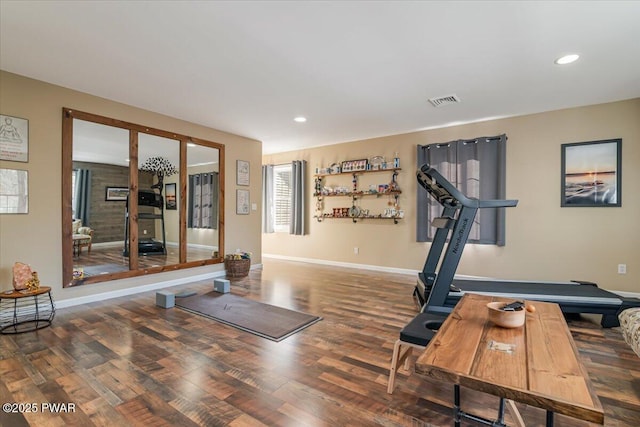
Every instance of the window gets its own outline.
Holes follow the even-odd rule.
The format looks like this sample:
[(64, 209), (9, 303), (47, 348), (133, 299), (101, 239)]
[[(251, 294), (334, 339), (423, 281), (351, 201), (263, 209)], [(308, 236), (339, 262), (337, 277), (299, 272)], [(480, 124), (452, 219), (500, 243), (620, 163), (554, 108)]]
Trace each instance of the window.
[[(427, 162), (468, 197), (485, 200), (505, 198), (506, 134), (492, 137), (482, 137), (469, 140), (460, 140), (443, 143), (418, 146), (418, 169)], [(504, 228), (504, 208), (497, 209), (479, 209), (468, 239), (468, 243), (492, 244), (500, 246), (505, 245)], [(422, 187), (418, 186), (417, 242), (432, 241), (436, 228), (431, 225), (432, 219), (441, 215), (442, 206), (427, 193)]]
[(273, 202), (274, 216), (274, 231), (279, 232), (289, 232), (291, 219), (292, 187), (292, 165), (282, 165), (274, 166), (273, 171), (274, 173), (273, 186), (274, 204)]
[(294, 160), (290, 164), (276, 165), (262, 165), (262, 229), (263, 233), (284, 232), (294, 235), (304, 235), (306, 231), (306, 214), (307, 210), (305, 194), (307, 169), (305, 160)]

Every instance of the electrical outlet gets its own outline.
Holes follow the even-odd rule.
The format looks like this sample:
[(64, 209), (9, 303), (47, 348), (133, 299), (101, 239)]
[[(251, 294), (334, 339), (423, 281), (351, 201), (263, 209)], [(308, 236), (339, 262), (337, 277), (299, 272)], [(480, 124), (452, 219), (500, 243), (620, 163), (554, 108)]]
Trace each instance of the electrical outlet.
[(358, 247), (354, 247), (354, 254), (357, 254), (355, 255), (359, 254), (359, 249)]
[(618, 264), (618, 274), (626, 274), (627, 272), (627, 268), (626, 264)]
[(146, 235), (147, 234), (147, 230), (143, 230), (143, 234)]

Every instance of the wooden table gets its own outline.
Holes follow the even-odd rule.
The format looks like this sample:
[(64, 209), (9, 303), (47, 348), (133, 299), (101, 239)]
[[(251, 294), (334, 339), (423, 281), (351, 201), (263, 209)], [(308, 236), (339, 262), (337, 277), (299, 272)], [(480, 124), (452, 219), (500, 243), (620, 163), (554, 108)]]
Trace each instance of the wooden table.
[[(525, 325), (521, 328), (509, 329), (498, 327), (488, 320), (487, 303), (493, 301), (510, 302), (514, 300), (473, 294), (465, 294), (416, 362), (416, 371), (429, 377), (454, 384), (454, 409), (455, 425), (459, 427), (461, 418), (470, 418), (488, 425), (501, 425), (504, 411), (504, 399), (510, 399), (547, 410), (547, 426), (553, 426), (553, 414), (557, 413), (600, 424), (605, 423), (603, 410), (585, 369), (579, 358), (578, 352), (559, 306), (551, 303), (525, 301), (534, 305), (537, 310), (533, 313), (527, 313)], [(498, 423), (463, 412), (460, 408), (459, 386), (466, 387), (501, 397)]]
[(39, 329), (50, 326), (55, 314), (55, 306), (50, 291), (51, 287), (41, 287), (34, 291), (14, 291), (0, 292), (0, 333), (5, 334), (14, 334), (33, 331)]

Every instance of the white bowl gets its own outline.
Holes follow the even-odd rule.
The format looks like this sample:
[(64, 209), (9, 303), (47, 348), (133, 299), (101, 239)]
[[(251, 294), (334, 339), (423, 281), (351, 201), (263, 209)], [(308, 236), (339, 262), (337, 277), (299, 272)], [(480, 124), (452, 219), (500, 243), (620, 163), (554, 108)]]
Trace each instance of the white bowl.
[(508, 303), (502, 302), (489, 302), (487, 306), (489, 313), (489, 319), (498, 326), (506, 328), (517, 328), (523, 326), (525, 322), (525, 318), (526, 310), (524, 309), (513, 311), (504, 311), (500, 309)]

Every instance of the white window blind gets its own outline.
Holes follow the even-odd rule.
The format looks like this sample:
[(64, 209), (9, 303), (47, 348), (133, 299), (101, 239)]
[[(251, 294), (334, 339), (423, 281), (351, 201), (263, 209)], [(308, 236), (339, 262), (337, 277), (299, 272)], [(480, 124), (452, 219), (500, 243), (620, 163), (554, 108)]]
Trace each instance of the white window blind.
[(274, 202), (275, 216), (274, 214), (275, 225), (274, 230), (277, 232), (289, 232), (291, 217), (292, 176), (292, 169), (291, 165), (279, 165), (274, 167)]

